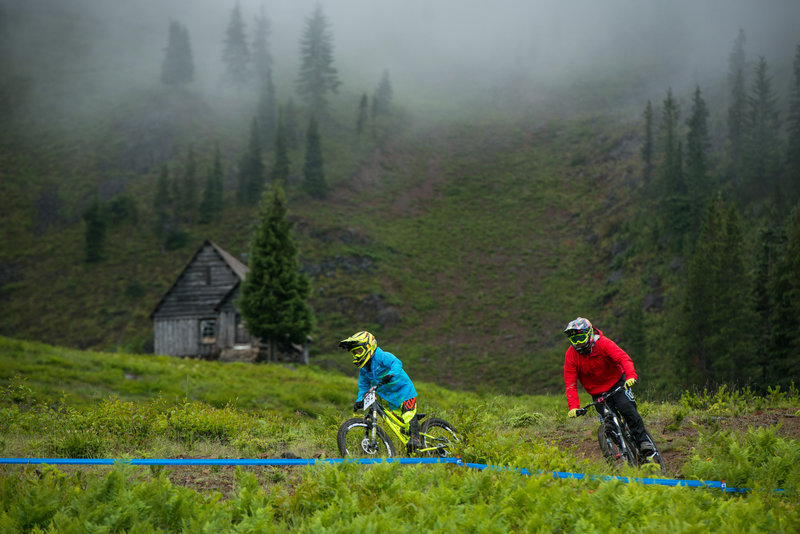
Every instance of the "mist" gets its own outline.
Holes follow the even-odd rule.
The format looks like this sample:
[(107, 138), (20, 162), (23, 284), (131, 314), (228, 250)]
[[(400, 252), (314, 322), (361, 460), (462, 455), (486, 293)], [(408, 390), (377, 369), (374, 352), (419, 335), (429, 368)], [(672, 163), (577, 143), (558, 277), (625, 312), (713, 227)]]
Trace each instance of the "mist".
[[(489, 3), (476, 0), (404, 1), (327, 0), (320, 3), (328, 22), (334, 48), (334, 64), (342, 81), (340, 95), (371, 94), (385, 69), (390, 73), (396, 102), (410, 107), (460, 104), (466, 106), (530, 105), (568, 87), (589, 90), (600, 80), (616, 79), (622, 86), (619, 90), (636, 103), (662, 97), (667, 87), (688, 92), (693, 85), (709, 86), (720, 83), (726, 74), (728, 56), (740, 27), (746, 32), (748, 61), (764, 56), (775, 73), (788, 73), (800, 34), (800, 3), (795, 0), (664, 0), (643, 2), (639, 0), (499, 0)], [(77, 92), (91, 105), (113, 100), (120, 92), (158, 85), (170, 19), (188, 28), (195, 61), (195, 89), (210, 93), (221, 91), (223, 39), (235, 1), (212, 0), (29, 0), (0, 2), (0, 31), (4, 72), (18, 82), (4, 91), (7, 106), (13, 106), (22, 91), (31, 99)], [(254, 17), (262, 10), (271, 23), (270, 49), (273, 59), (273, 75), (281, 100), (292, 96), (299, 63), (300, 41), (305, 23), (317, 0), (239, 0), (247, 32), (252, 32)]]

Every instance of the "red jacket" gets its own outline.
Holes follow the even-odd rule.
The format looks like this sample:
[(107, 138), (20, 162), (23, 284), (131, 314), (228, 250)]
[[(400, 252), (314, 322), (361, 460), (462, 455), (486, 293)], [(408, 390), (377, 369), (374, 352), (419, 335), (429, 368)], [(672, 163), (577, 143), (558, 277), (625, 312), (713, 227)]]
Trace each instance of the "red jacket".
[(564, 377), (568, 409), (574, 409), (581, 408), (577, 388), (578, 379), (589, 394), (596, 395), (608, 391), (621, 377), (624, 371), (626, 378), (638, 379), (631, 358), (614, 342), (603, 335), (601, 331), (595, 328), (594, 333), (599, 336), (589, 355), (580, 355), (572, 345), (566, 350), (564, 368)]

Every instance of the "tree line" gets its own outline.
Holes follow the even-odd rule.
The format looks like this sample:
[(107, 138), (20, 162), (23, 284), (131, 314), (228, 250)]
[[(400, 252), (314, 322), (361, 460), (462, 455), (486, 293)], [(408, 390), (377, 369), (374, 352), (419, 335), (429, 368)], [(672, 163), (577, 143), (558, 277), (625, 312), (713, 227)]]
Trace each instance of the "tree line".
[[(760, 56), (753, 64), (746, 61), (744, 30), (740, 30), (730, 55), (724, 136), (713, 138), (709, 127), (710, 113), (699, 84), (693, 92), (687, 120), (680, 122), (680, 105), (669, 88), (658, 113), (649, 100), (643, 113), (644, 141), (641, 150), (643, 177), (639, 200), (653, 221), (647, 237), (668, 252), (688, 258), (676, 313), (667, 335), (650, 352), (674, 351), (678, 377), (687, 384), (789, 385), (800, 373), (800, 221), (800, 44), (796, 49), (786, 122), (781, 124), (779, 104), (766, 58)], [(756, 246), (746, 246), (745, 240), (753, 240)]]

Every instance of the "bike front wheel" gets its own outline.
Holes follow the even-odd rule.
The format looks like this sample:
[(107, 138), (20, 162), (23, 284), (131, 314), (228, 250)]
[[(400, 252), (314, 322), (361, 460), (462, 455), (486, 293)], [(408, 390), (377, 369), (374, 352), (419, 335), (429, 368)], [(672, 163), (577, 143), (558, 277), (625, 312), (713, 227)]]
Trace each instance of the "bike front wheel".
[[(605, 458), (612, 464), (624, 465), (626, 463), (636, 468), (637, 464), (636, 454), (632, 446), (622, 435), (618, 434), (612, 425), (606, 424), (601, 424), (598, 429), (598, 442)], [(625, 447), (621, 446), (624, 442)]]
[(452, 454), (454, 445), (460, 442), (457, 432), (452, 425), (443, 419), (437, 418), (430, 418), (423, 422), (421, 426), (420, 435), (422, 439), (422, 449), (420, 452), (434, 456), (442, 457), (446, 457)]
[(391, 440), (383, 429), (377, 426), (374, 441), (369, 433), (367, 424), (363, 418), (354, 418), (346, 421), (340, 426), (337, 436), (337, 443), (340, 454), (344, 457), (362, 458), (373, 457), (395, 457), (395, 449)]

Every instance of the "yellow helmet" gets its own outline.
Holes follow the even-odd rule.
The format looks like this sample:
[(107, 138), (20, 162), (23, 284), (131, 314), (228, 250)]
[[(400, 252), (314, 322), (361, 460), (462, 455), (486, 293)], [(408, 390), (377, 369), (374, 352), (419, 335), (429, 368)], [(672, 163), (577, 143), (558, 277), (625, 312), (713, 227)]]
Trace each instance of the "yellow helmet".
[(338, 346), (343, 349), (350, 351), (353, 356), (353, 364), (359, 368), (363, 368), (375, 352), (377, 345), (376, 338), (369, 332), (365, 331), (361, 331), (339, 342)]

